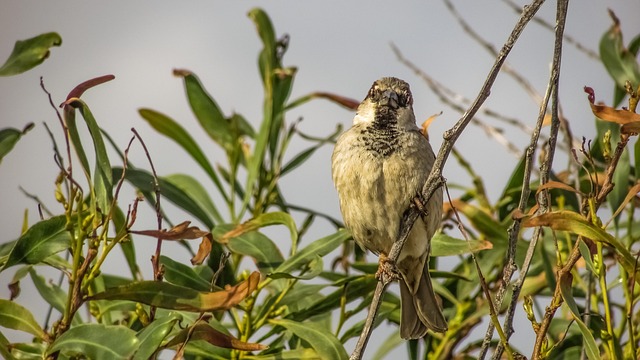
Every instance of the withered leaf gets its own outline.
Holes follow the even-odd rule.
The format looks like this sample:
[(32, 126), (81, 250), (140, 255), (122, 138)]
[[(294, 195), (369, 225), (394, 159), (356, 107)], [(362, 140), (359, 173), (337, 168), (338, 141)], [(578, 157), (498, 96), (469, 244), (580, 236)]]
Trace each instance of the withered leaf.
[(195, 256), (191, 260), (192, 265), (199, 265), (203, 263), (206, 258), (210, 253), (212, 248), (213, 237), (211, 233), (209, 233), (203, 236), (197, 252)]
[(599, 104), (595, 104), (595, 93), (593, 89), (589, 87), (584, 87), (584, 91), (588, 94), (588, 97), (593, 114), (600, 119), (605, 121), (612, 122), (622, 125), (631, 123), (636, 122), (640, 122), (640, 115), (627, 110), (618, 110), (608, 106)]
[(129, 232), (136, 234), (149, 236), (164, 240), (172, 240), (195, 239), (209, 235), (211, 234), (206, 231), (201, 230), (195, 226), (189, 226), (191, 221), (185, 221), (181, 223), (168, 230), (167, 229), (157, 230), (144, 230), (138, 231), (132, 230)]
[(202, 340), (219, 347), (247, 351), (257, 351), (267, 349), (268, 346), (256, 343), (252, 343), (244, 342), (230, 335), (223, 333), (204, 323), (199, 323), (191, 328), (184, 329), (170, 341), (166, 345), (167, 348), (181, 344), (187, 341), (198, 340)]

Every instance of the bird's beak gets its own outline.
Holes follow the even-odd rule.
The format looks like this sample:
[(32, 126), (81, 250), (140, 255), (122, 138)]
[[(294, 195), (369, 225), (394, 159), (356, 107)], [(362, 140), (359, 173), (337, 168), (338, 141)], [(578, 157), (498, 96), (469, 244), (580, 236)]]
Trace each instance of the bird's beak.
[(382, 106), (386, 106), (390, 107), (394, 109), (397, 109), (399, 105), (398, 98), (398, 96), (396, 92), (391, 90), (388, 90), (384, 91), (381, 97), (380, 103)]

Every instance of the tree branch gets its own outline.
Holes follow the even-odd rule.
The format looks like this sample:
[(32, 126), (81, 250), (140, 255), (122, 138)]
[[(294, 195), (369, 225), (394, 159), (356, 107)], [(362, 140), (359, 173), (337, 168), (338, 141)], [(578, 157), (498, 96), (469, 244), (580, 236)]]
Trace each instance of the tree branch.
[[(488, 75), (475, 100), (457, 123), (443, 134), (443, 142), (430, 174), (422, 190), (423, 198), (429, 200), (436, 190), (446, 182), (441, 173), (455, 142), (489, 96), (491, 88), (511, 50), (526, 26), (536, 13), (544, 2), (544, 0), (534, 0), (530, 5), (525, 6), (519, 19), (507, 40), (500, 51)], [(386, 287), (390, 283), (391, 279), (381, 276), (365, 323), (365, 327), (352, 354), (350, 359), (361, 359), (371, 333), (382, 295)], [(392, 248), (388, 257), (390, 261), (395, 262), (399, 256), (400, 252), (406, 241), (412, 227), (419, 215), (419, 210), (411, 207), (402, 220), (399, 236)]]

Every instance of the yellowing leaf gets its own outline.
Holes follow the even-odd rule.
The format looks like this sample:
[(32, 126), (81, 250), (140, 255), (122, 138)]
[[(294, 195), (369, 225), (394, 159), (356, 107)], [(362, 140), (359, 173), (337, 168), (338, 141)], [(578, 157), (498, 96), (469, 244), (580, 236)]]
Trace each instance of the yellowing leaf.
[(210, 233), (206, 231), (201, 230), (195, 226), (189, 226), (191, 221), (185, 221), (181, 223), (168, 230), (164, 229), (160, 230), (149, 230), (135, 231), (133, 230), (129, 232), (136, 234), (149, 236), (164, 240), (173, 240), (194, 239), (210, 235)]
[(592, 88), (588, 87), (585, 87), (584, 90), (588, 95), (588, 97), (593, 114), (597, 117), (605, 121), (613, 122), (622, 125), (640, 121), (640, 115), (627, 110), (618, 110), (611, 107), (605, 105), (595, 104), (595, 94)]

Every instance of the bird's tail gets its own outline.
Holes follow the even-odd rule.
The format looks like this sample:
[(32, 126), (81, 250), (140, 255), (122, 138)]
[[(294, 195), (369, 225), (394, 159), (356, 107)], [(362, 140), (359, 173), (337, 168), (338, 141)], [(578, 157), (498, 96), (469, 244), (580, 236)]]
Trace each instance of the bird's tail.
[(400, 333), (402, 338), (407, 339), (416, 339), (424, 337), (429, 329), (436, 332), (443, 332), (447, 331), (447, 324), (441, 309), (440, 301), (434, 291), (429, 273), (428, 266), (425, 266), (423, 272), (419, 285), (414, 295), (404, 280), (400, 279), (401, 301), (401, 314)]

